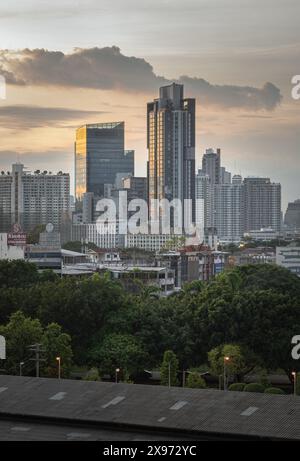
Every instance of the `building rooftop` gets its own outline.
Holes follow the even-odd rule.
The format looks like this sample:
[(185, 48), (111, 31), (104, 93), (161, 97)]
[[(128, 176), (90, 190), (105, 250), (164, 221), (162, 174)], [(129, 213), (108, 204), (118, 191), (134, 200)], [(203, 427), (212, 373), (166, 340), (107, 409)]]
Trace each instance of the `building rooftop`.
[[(115, 434), (119, 432), (126, 432), (162, 435), (167, 434), (171, 435), (173, 440), (177, 438), (188, 437), (194, 440), (201, 439), (243, 439), (300, 440), (300, 398), (292, 396), (220, 391), (210, 389), (204, 390), (158, 386), (64, 380), (8, 376), (0, 376), (0, 438), (4, 439), (8, 429), (4, 423), (10, 421), (10, 431), (12, 426), (24, 428), (13, 432), (23, 437), (28, 427), (34, 429), (34, 425), (46, 425), (59, 427), (69, 434), (84, 432), (78, 428), (92, 427), (100, 431), (108, 430)], [(52, 433), (45, 431), (39, 436), (49, 439)], [(145, 440), (149, 435), (143, 435)]]

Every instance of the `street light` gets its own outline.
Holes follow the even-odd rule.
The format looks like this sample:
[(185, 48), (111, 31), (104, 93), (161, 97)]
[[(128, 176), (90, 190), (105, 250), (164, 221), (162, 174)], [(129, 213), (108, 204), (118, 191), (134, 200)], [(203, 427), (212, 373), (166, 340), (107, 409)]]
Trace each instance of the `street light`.
[(26, 362), (20, 362), (19, 365), (19, 372), (20, 378), (22, 375), (22, 368), (25, 363)]
[(56, 357), (56, 361), (58, 362), (58, 379), (61, 379), (61, 357)]
[(294, 396), (297, 396), (297, 374), (294, 370), (292, 373), (293, 378), (294, 390)]
[(168, 365), (168, 383), (170, 389), (171, 386), (171, 362), (169, 362)]
[(224, 379), (223, 377), (224, 381), (224, 391), (227, 391), (227, 364), (230, 360), (230, 357), (226, 356), (224, 358)]
[(120, 368), (116, 368), (115, 373), (115, 383), (118, 383), (118, 373), (120, 372)]
[(188, 370), (183, 370), (183, 374), (182, 387), (185, 387), (186, 377), (186, 372), (187, 374)]

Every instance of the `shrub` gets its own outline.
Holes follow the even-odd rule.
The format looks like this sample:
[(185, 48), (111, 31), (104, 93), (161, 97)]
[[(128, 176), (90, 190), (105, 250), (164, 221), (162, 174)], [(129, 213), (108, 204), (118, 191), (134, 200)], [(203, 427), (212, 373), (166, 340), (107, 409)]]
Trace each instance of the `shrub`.
[(205, 380), (201, 377), (199, 373), (193, 372), (194, 373), (189, 373), (186, 384), (186, 387), (191, 388), (195, 388), (202, 389), (206, 388), (206, 384)]
[(99, 381), (101, 380), (98, 369), (96, 368), (91, 368), (86, 374), (84, 378), (85, 381)]
[(244, 391), (247, 392), (260, 393), (264, 393), (265, 389), (263, 385), (258, 383), (249, 383), (251, 384), (247, 384), (244, 388)]
[(244, 391), (246, 384), (244, 383), (234, 383), (230, 385), (228, 389), (230, 391), (235, 391), (240, 392)]
[(279, 388), (273, 387), (268, 387), (270, 388), (266, 388), (264, 392), (270, 394), (279, 394), (283, 395), (285, 394), (283, 390)]

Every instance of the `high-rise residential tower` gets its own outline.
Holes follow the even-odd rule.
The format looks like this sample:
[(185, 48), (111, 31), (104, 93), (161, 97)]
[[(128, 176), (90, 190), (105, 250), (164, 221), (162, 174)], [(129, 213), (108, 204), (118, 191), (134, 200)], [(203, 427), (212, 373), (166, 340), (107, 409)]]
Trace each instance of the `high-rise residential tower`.
[(271, 228), (275, 231), (280, 231), (282, 218), (281, 211), (281, 185), (278, 183), (272, 183), (269, 178), (247, 177), (244, 180), (244, 232), (259, 230), (263, 228)]
[(293, 229), (300, 229), (300, 199), (298, 199), (293, 202), (289, 203), (288, 206), (285, 216), (284, 223), (288, 228)]
[(215, 185), (215, 219), (218, 237), (222, 243), (239, 243), (243, 234), (244, 195), (243, 196), (244, 186), (242, 183), (242, 177), (239, 175), (234, 175), (230, 184), (225, 182)]
[(75, 153), (75, 187), (76, 199), (81, 201), (84, 193), (91, 192), (100, 197), (104, 195), (104, 185), (109, 184), (114, 185), (117, 173), (123, 173), (125, 177), (128, 173), (134, 175), (134, 151), (124, 151), (124, 122), (114, 122), (110, 123), (89, 124), (78, 128), (76, 132)]
[(221, 181), (222, 176), (221, 163), (221, 151), (222, 150), (218, 149), (215, 151), (211, 148), (207, 149), (202, 159), (202, 169), (203, 173), (209, 176), (211, 184), (219, 184)]
[(148, 193), (149, 199), (167, 199), (171, 201), (175, 199), (180, 199), (183, 205), (185, 199), (191, 199), (193, 204), (192, 209), (192, 218), (195, 222), (195, 111), (195, 99), (184, 99), (184, 86), (174, 83), (168, 86), (160, 87), (159, 98), (147, 104), (147, 136), (148, 158)]
[(6, 228), (2, 230), (7, 232), (12, 224), (18, 223), (26, 231), (33, 229), (37, 225), (51, 223), (58, 229), (70, 211), (70, 176), (61, 172), (55, 174), (46, 171), (42, 172), (38, 170), (32, 175), (24, 169), (24, 165), (17, 163), (12, 166), (12, 172), (4, 173), (0, 174), (0, 190), (1, 194), (0, 207), (0, 218), (1, 226)]

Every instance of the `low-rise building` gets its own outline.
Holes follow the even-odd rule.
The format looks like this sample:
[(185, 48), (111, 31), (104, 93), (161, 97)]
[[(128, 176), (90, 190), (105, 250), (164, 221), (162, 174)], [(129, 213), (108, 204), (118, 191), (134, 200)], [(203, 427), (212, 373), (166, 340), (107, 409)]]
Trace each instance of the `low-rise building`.
[(155, 252), (159, 251), (167, 245), (170, 247), (172, 246), (172, 242), (174, 242), (174, 249), (177, 245), (177, 241), (176, 237), (180, 238), (181, 236), (177, 236), (173, 234), (151, 234), (153, 233), (145, 234), (138, 234), (128, 233), (125, 237), (125, 248), (137, 248), (142, 249), (146, 251)]
[(276, 260), (276, 254), (274, 248), (270, 247), (258, 247), (254, 248), (248, 248), (242, 249), (232, 255), (229, 256), (229, 266), (239, 266), (253, 264), (275, 264)]
[(120, 281), (126, 290), (133, 292), (138, 292), (143, 287), (148, 287), (152, 286), (157, 288), (161, 294), (167, 295), (173, 293), (175, 289), (175, 275), (173, 270), (167, 267), (147, 267), (143, 266), (135, 267), (122, 267), (118, 266), (116, 267), (106, 266), (101, 270), (110, 273), (112, 279)]
[(271, 228), (261, 228), (260, 230), (256, 230), (250, 231), (244, 234), (244, 237), (255, 241), (263, 241), (265, 242), (275, 240), (279, 238), (280, 238), (280, 232), (275, 230)]
[(13, 260), (24, 259), (24, 247), (23, 245), (19, 245), (16, 241), (11, 240), (11, 234), (4, 233), (0, 233), (0, 260)]
[(189, 283), (195, 281), (208, 281), (223, 271), (228, 265), (228, 260), (229, 254), (225, 252), (213, 251), (208, 247), (200, 245), (193, 245), (182, 248), (177, 251), (168, 251), (156, 254), (156, 265), (166, 265), (175, 271), (175, 286), (180, 289), (185, 283)]
[(38, 245), (28, 245), (26, 249), (25, 255), (25, 259), (29, 262), (35, 264), (40, 271), (47, 270), (52, 270), (56, 273), (61, 274), (63, 257), (62, 258), (61, 247), (55, 247), (51, 246), (47, 247)]
[(300, 276), (300, 246), (289, 246), (285, 247), (277, 247), (276, 250), (276, 264), (287, 269), (294, 274), (296, 274), (299, 278)]

